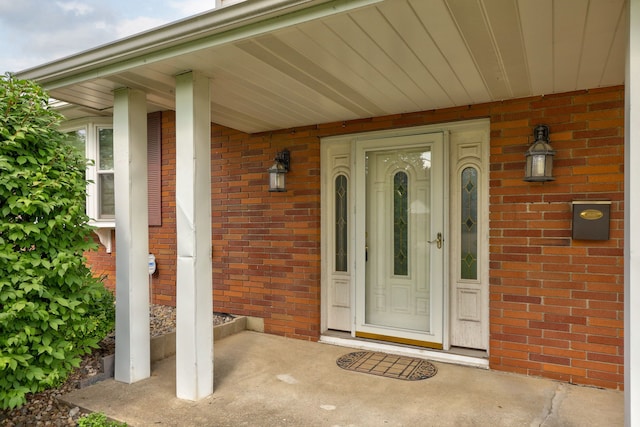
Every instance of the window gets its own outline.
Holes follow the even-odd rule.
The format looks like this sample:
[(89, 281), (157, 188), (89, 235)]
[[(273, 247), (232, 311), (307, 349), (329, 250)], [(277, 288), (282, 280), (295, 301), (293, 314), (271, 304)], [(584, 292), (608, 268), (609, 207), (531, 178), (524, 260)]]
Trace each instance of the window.
[(97, 180), (96, 179), (98, 207), (96, 220), (111, 219), (115, 218), (114, 178), (113, 143), (113, 129), (109, 128), (97, 128), (98, 148), (98, 155), (95, 164)]
[(79, 149), (91, 162), (87, 168), (86, 177), (89, 182), (87, 189), (87, 214), (91, 219), (91, 224), (100, 227), (115, 227), (115, 213), (113, 159), (113, 131), (110, 119), (98, 118), (89, 121), (80, 121), (76, 120), (68, 122), (61, 129), (67, 134), (72, 145)]
[(70, 144), (84, 155), (85, 154), (86, 138), (86, 129), (82, 128), (74, 131), (67, 132), (67, 140)]
[[(93, 118), (91, 119), (79, 119), (66, 122), (61, 129), (67, 134), (69, 142), (83, 152), (91, 162), (87, 169), (86, 177), (90, 182), (87, 187), (87, 214), (91, 219), (92, 225), (102, 228), (115, 228), (114, 148), (113, 133), (111, 118)], [(149, 225), (161, 225), (161, 112), (149, 114), (147, 131), (148, 135), (148, 181), (149, 203)]]

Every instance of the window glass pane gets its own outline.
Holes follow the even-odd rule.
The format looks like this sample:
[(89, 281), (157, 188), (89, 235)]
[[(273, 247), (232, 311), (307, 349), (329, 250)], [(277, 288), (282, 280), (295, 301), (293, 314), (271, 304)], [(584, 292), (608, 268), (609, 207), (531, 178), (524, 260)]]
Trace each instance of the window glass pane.
[(98, 133), (99, 137), (99, 170), (113, 170), (113, 129), (99, 129)]
[(99, 209), (100, 218), (112, 217), (115, 216), (114, 186), (114, 177), (113, 173), (103, 173), (99, 175), (99, 179), (98, 183), (99, 187), (99, 200), (100, 204)]
[(399, 172), (394, 177), (393, 205), (394, 247), (394, 274), (407, 276), (408, 272), (408, 175), (403, 172)]
[(339, 175), (335, 181), (335, 270), (342, 272), (348, 271), (347, 266), (347, 240), (348, 236), (347, 219), (348, 208), (347, 187), (347, 178), (343, 175)]
[(469, 167), (462, 170), (461, 183), (461, 279), (477, 280), (478, 234), (478, 172), (475, 168)]
[(84, 158), (86, 150), (86, 129), (79, 129), (74, 131), (68, 132), (66, 134), (66, 141), (80, 152)]

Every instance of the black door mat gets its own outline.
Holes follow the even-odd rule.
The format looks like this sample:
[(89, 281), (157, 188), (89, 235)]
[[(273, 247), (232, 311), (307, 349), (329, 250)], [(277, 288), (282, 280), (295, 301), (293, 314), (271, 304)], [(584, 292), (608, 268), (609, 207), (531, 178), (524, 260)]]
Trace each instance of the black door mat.
[(437, 372), (437, 368), (431, 363), (423, 359), (393, 355), (380, 352), (362, 351), (345, 354), (338, 358), (336, 362), (339, 367), (343, 369), (386, 377), (411, 381), (421, 380), (433, 377)]

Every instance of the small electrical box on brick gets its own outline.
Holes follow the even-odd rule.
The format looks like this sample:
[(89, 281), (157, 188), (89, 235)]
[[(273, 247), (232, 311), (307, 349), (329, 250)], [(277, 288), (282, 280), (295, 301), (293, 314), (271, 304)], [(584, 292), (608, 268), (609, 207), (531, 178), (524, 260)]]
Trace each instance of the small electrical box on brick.
[(575, 240), (609, 240), (610, 206), (612, 201), (572, 201), (573, 211), (572, 238)]

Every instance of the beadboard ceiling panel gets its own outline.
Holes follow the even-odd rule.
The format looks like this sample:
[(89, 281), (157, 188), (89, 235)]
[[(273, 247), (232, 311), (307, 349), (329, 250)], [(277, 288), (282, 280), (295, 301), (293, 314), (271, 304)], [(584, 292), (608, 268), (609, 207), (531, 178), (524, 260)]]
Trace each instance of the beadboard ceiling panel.
[[(237, 29), (190, 39), (180, 46), (176, 41), (144, 50), (137, 59), (128, 52), (126, 62), (97, 61), (81, 72), (72, 70), (62, 77), (42, 78), (54, 98), (74, 104), (100, 112), (111, 111), (114, 90), (124, 86), (144, 90), (148, 95), (149, 111), (175, 108), (175, 75), (195, 69), (211, 78), (212, 122), (250, 133), (322, 123), (459, 106), (507, 99), (623, 84), (627, 33), (625, 0), (314, 0), (313, 7), (330, 6), (332, 11), (309, 8), (309, 12), (297, 10), (281, 25), (265, 20), (264, 29), (253, 19), (249, 36), (236, 36)], [(101, 52), (98, 47), (94, 52), (79, 54), (97, 56)], [(207, 12), (213, 18), (223, 10)], [(54, 63), (58, 71), (65, 63)], [(175, 25), (189, 25), (188, 19)], [(241, 3), (228, 8), (246, 7)], [(178, 29), (168, 26), (166, 31)]]
[[(594, 2), (590, 3), (585, 26), (587, 30), (584, 35), (581, 63), (578, 74), (576, 86), (581, 87), (593, 81), (603, 81), (605, 66), (609, 63), (609, 54), (620, 54), (614, 50), (624, 51), (622, 46), (614, 44), (616, 33), (616, 29), (620, 23), (622, 5), (607, 1)], [(588, 66), (583, 66), (586, 64), (591, 64)]]

